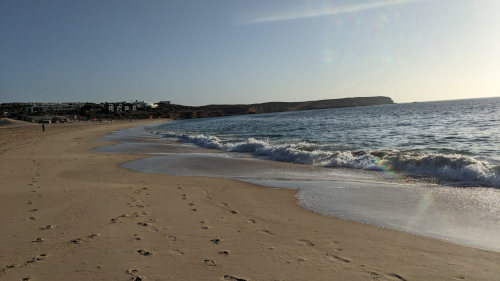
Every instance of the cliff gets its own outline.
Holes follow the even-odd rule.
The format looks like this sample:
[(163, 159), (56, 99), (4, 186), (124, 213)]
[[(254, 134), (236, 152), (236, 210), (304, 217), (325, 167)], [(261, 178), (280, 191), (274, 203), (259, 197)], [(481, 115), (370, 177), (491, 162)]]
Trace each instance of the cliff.
[(205, 108), (222, 111), (228, 115), (259, 113), (266, 113), (290, 111), (309, 110), (346, 107), (367, 106), (374, 105), (393, 104), (392, 98), (379, 96), (377, 97), (361, 97), (351, 98), (333, 99), (299, 102), (272, 102), (255, 104), (245, 105), (209, 105)]
[(299, 102), (272, 102), (253, 104), (211, 105), (196, 107), (185, 106), (169, 104), (164, 104), (159, 106), (157, 115), (173, 119), (186, 119), (212, 117), (250, 114), (279, 112), (322, 109), (348, 107), (364, 106), (390, 104), (394, 103), (390, 97), (377, 96), (379, 97), (361, 97), (323, 100)]

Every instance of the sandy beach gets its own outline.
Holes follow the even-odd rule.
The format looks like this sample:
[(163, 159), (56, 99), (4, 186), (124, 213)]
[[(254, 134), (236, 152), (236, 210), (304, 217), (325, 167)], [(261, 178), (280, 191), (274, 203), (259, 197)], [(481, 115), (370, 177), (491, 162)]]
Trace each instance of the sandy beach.
[(0, 280), (267, 280), (500, 280), (500, 253), (472, 248), (392, 230), (331, 218), (307, 211), (297, 205), (296, 190), (266, 188), (233, 180), (197, 177), (178, 177), (138, 173), (119, 167), (120, 163), (138, 159), (145, 155), (92, 152), (91, 148), (111, 144), (94, 141), (99, 137), (112, 131), (133, 126), (139, 122), (49, 124), (43, 134), (40, 126), (29, 125), (0, 128), (0, 240)]

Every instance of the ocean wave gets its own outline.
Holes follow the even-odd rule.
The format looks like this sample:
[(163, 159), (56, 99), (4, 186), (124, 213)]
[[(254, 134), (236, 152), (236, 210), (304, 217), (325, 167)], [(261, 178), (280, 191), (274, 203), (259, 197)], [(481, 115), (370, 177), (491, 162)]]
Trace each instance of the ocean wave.
[(500, 167), (485, 161), (478, 160), (472, 157), (458, 154), (448, 154), (381, 150), (371, 151), (367, 150), (359, 151), (330, 151), (313, 144), (304, 142), (298, 143), (274, 144), (269, 141), (250, 138), (245, 141), (222, 140), (215, 136), (208, 136), (201, 134), (190, 134), (164, 133), (163, 137), (194, 144), (201, 147), (235, 152), (248, 153), (271, 160), (327, 167), (340, 167), (389, 172), (399, 172), (411, 176), (435, 178), (443, 182), (467, 186), (477, 185), (479, 186), (500, 187)]

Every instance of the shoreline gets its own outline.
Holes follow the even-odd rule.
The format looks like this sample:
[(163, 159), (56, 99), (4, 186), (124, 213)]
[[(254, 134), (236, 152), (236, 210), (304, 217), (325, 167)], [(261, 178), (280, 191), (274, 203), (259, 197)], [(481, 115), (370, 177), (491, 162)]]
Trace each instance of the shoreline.
[(298, 205), (307, 210), (327, 216), (405, 232), (471, 247), (500, 252), (500, 245), (498, 215), (499, 192), (493, 188), (457, 188), (425, 183), (403, 181), (388, 177), (379, 172), (345, 168), (336, 169), (257, 158), (243, 153), (233, 153), (216, 149), (208, 149), (188, 144), (170, 141), (149, 132), (146, 126), (139, 126), (134, 129), (117, 132), (103, 138), (117, 140), (119, 144), (97, 148), (95, 152), (134, 153), (146, 154), (149, 156), (119, 165), (133, 171), (150, 174), (161, 174), (173, 176), (189, 176), (231, 179), (266, 187), (297, 189)]
[(132, 124), (119, 125), (96, 129), (97, 125), (76, 130), (62, 128), (58, 131), (38, 137), (39, 132), (26, 132), (37, 136), (17, 145), (10, 145), (0, 156), (2, 160), (1, 177), (7, 179), (1, 188), (2, 224), (1, 236), (4, 241), (0, 258), (0, 279), (17, 280), (28, 277), (38, 280), (51, 280), (63, 276), (67, 279), (131, 280), (137, 276), (147, 280), (267, 280), (355, 280), (364, 279), (387, 280), (418, 280), (495, 279), (499, 274), (500, 253), (476, 249), (397, 231), (324, 216), (304, 209), (297, 203), (296, 190), (266, 188), (233, 180), (196, 177), (180, 177), (139, 173), (118, 167), (122, 163), (148, 156), (133, 154), (114, 154), (89, 151), (105, 143), (93, 142), (97, 136)]

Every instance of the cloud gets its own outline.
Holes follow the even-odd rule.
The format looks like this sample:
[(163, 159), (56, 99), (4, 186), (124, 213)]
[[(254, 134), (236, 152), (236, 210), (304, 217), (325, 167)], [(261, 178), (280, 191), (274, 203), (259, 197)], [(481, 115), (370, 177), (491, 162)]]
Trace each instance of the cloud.
[(404, 4), (412, 2), (419, 2), (425, 0), (389, 0), (385, 1), (381, 1), (340, 6), (332, 6), (319, 9), (305, 9), (274, 12), (249, 15), (247, 19), (244, 23), (249, 24), (254, 24), (270, 22), (282, 21), (311, 18), (323, 16), (327, 16), (354, 13), (366, 10), (384, 7)]

